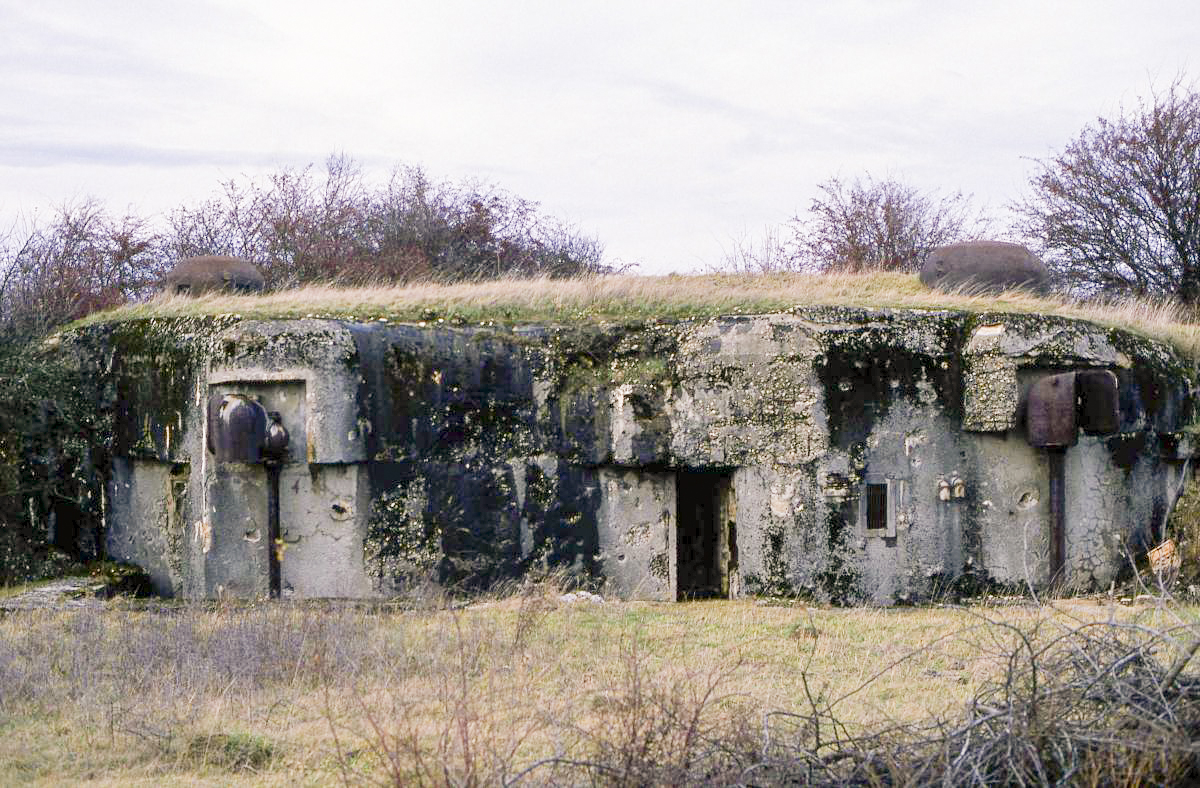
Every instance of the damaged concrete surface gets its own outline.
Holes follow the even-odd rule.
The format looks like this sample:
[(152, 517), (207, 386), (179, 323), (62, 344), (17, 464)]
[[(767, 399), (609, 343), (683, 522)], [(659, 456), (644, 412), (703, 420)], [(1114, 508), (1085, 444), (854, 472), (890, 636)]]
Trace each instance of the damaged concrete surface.
[(1166, 346), (1119, 331), (1059, 317), (942, 311), (810, 307), (783, 314), (630, 325), (530, 325), (507, 328), (320, 320), (246, 321), (229, 318), (143, 321), (79, 329), (62, 346), (95, 364), (97, 405), (114, 413), (104, 538), (110, 556), (145, 567), (160, 593), (190, 597), (265, 595), (265, 474), (261, 465), (217, 464), (206, 448), (205, 404), (214, 393), (242, 393), (280, 413), (294, 447), (279, 472), (283, 595), (302, 597), (389, 596), (431, 580), (468, 591), (537, 571), (567, 570), (615, 595), (653, 599), (760, 594), (800, 595), (840, 603), (892, 604), (920, 600), (955, 587), (1046, 585), (1052, 580), (1047, 459), (1024, 435), (1024, 397), (1036, 379), (1066, 370), (1103, 369), (1116, 373), (1120, 397), (1119, 429), (1111, 435), (1083, 436), (1066, 454), (1066, 556), (1061, 579), (1081, 587), (1108, 585), (1133, 552), (1157, 541), (1191, 457), (1195, 367)]

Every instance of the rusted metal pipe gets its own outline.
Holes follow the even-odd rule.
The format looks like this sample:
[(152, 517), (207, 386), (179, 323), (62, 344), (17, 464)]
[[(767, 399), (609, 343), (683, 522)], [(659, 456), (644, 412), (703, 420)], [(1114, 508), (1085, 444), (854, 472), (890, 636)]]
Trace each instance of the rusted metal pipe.
[(267, 461), (265, 465), (268, 479), (268, 557), (269, 579), (269, 597), (278, 599), (281, 595), (281, 544), (279, 507), (280, 491), (280, 468), (277, 462)]
[(1066, 448), (1047, 448), (1047, 454), (1049, 465), (1049, 498), (1051, 529), (1050, 552), (1050, 582), (1055, 583), (1065, 578), (1066, 549), (1065, 464)]
[(1050, 584), (1065, 580), (1066, 548), (1065, 460), (1066, 450), (1077, 442), (1078, 430), (1078, 400), (1076, 382), (1076, 374), (1072, 372), (1053, 375), (1039, 380), (1032, 385), (1029, 391), (1026, 404), (1027, 440), (1031, 446), (1044, 449), (1048, 459), (1049, 502), (1050, 510), (1049, 558)]
[(271, 598), (280, 598), (282, 589), (281, 568), (283, 548), (280, 521), (280, 468), (288, 453), (289, 435), (282, 422), (280, 413), (274, 411), (267, 414), (270, 424), (266, 429), (262, 449), (263, 458), (268, 477), (268, 493), (269, 593)]

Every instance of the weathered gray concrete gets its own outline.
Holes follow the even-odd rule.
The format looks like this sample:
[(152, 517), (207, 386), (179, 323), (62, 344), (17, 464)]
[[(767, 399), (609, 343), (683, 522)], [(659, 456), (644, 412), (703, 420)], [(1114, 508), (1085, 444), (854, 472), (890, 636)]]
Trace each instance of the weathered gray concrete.
[(261, 465), (232, 463), (213, 466), (204, 480), (207, 506), (194, 531), (193, 554), (198, 550), (197, 563), (203, 567), (203, 596), (222, 598), (264, 597), (268, 595), (268, 555), (271, 547), (268, 535), (267, 504), (267, 473)]
[(170, 596), (182, 590), (185, 575), (188, 502), (186, 496), (189, 474), (188, 465), (117, 457), (113, 459), (107, 497), (107, 505), (110, 511), (130, 514), (121, 527), (106, 529), (106, 553), (112, 559), (137, 565), (146, 571), (157, 593)]
[(1110, 369), (1117, 377), (1121, 412), (1116, 433), (1081, 437), (1065, 454), (1067, 581), (1083, 586), (1108, 586), (1128, 557), (1157, 539), (1194, 448), (1187, 429), (1195, 423), (1194, 366), (1163, 345), (1078, 321), (1030, 315), (969, 315), (952, 311), (813, 308), (782, 315), (744, 316), (637, 326), (527, 326), (511, 330), (309, 320), (267, 322), (230, 320), (90, 329), (74, 338), (75, 348), (111, 359), (97, 389), (116, 403), (106, 536), (109, 554), (146, 567), (160, 592), (194, 596), (266, 594), (266, 474), (262, 466), (217, 465), (206, 447), (205, 403), (212, 394), (241, 393), (280, 413), (293, 447), (281, 470), (282, 593), (299, 597), (392, 595), (431, 579), (467, 590), (536, 570), (559, 568), (608, 586), (608, 593), (655, 600), (714, 593), (795, 594), (846, 603), (915, 601), (946, 590), (998, 584), (1043, 586), (1051, 579), (1047, 453), (1026, 441), (1023, 402), (1031, 385), (1048, 374), (1081, 369)]
[(373, 595), (373, 589), (363, 561), (363, 542), (371, 497), (367, 470), (362, 463), (349, 464), (299, 465), (285, 467), (281, 477), (281, 535), (284, 545), (282, 562), (282, 592), (285, 597), (361, 597)]
[(674, 474), (615, 468), (601, 468), (598, 479), (602, 492), (598, 521), (608, 526), (600, 529), (597, 559), (602, 575), (629, 596), (642, 599), (675, 600), (675, 592), (669, 581), (671, 572), (669, 553), (674, 532), (676, 495)]

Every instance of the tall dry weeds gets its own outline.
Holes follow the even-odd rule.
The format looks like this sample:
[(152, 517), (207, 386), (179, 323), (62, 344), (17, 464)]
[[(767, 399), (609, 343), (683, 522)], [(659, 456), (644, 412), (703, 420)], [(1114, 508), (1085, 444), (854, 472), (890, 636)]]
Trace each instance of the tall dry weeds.
[(7, 781), (77, 782), (99, 772), (152, 782), (245, 784), (604, 785), (693, 784), (1034, 785), (1171, 783), (1196, 777), (1200, 728), (1199, 630), (1193, 610), (1167, 602), (1146, 609), (1065, 600), (1041, 607), (883, 611), (826, 611), (725, 602), (679, 605), (566, 603), (554, 587), (529, 585), (510, 597), (439, 610), (399, 611), (384, 607), (292, 604), (13, 614), (0, 622), (0, 773)]

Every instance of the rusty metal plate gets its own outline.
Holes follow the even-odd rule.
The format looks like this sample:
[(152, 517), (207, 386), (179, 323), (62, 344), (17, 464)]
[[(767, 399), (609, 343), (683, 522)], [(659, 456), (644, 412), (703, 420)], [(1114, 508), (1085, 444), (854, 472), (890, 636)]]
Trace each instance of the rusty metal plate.
[(1047, 377), (1037, 381), (1029, 390), (1026, 406), (1027, 441), (1030, 445), (1036, 447), (1072, 447), (1077, 440), (1076, 391), (1076, 373), (1064, 373)]
[(1076, 384), (1079, 400), (1079, 423), (1084, 432), (1091, 435), (1104, 435), (1119, 432), (1119, 402), (1118, 381), (1116, 375), (1108, 370), (1085, 370), (1076, 373)]
[(280, 413), (273, 411), (267, 414), (270, 423), (267, 428), (263, 448), (263, 456), (269, 462), (283, 462), (287, 457), (290, 438), (289, 433), (283, 425)]
[(208, 446), (218, 462), (257, 463), (262, 461), (262, 449), (266, 433), (267, 417), (265, 409), (257, 402), (241, 394), (220, 394), (210, 397), (208, 411)]

